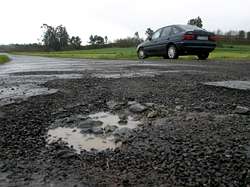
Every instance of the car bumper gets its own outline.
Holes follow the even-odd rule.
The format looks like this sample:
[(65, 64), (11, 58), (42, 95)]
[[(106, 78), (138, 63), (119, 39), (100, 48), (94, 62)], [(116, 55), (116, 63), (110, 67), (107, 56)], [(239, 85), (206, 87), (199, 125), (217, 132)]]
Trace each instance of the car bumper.
[(208, 53), (213, 51), (216, 47), (216, 43), (214, 42), (206, 41), (208, 42), (198, 41), (188, 41), (186, 42), (184, 41), (177, 44), (177, 47), (181, 53), (186, 54), (195, 54), (203, 52), (208, 52)]

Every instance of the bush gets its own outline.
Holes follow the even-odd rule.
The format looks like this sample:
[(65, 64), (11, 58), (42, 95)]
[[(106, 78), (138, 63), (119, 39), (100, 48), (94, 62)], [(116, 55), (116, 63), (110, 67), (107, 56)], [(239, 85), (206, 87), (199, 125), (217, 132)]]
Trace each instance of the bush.
[(10, 60), (8, 56), (6, 55), (0, 55), (0, 63), (4, 63), (9, 61)]

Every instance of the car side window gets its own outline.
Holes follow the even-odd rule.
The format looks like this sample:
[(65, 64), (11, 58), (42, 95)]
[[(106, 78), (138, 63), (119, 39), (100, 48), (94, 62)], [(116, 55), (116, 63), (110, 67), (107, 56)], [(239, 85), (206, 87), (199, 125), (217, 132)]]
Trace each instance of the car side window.
[(161, 31), (161, 29), (159, 29), (159, 30), (155, 32), (152, 36), (152, 40), (154, 40), (160, 37)]
[(161, 33), (161, 37), (166, 37), (170, 36), (171, 31), (171, 27), (165, 27), (163, 30), (162, 35)]
[(178, 34), (182, 32), (182, 30), (177, 27), (173, 27), (172, 30), (171, 35), (173, 35)]

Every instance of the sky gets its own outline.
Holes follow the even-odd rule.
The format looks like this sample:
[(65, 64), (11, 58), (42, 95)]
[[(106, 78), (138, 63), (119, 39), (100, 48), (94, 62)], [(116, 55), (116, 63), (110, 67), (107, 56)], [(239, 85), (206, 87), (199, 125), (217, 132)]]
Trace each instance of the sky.
[(186, 24), (189, 19), (200, 16), (203, 21), (204, 28), (210, 31), (214, 31), (220, 29), (224, 31), (233, 30), (242, 30), (250, 31), (250, 0), (166, 0), (0, 0), (0, 44), (20, 43), (35, 43), (41, 41), (42, 32), (41, 25), (45, 23), (49, 25), (56, 26), (61, 24), (65, 26), (70, 36), (79, 36), (86, 45), (91, 34), (95, 35), (108, 36), (110, 41), (119, 38), (123, 38), (129, 36), (133, 36), (137, 30), (141, 36), (145, 38), (145, 30), (149, 27), (155, 30), (161, 27), (174, 24)]

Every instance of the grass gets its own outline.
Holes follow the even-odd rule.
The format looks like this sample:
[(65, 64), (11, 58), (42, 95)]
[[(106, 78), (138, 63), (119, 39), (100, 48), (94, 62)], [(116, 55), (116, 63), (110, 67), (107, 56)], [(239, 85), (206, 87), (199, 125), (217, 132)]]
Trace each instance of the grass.
[[(29, 55), (40, 56), (49, 57), (70, 58), (74, 58), (95, 59), (127, 59), (132, 60), (137, 59), (136, 49), (134, 48), (104, 48), (102, 49), (85, 50), (71, 51), (49, 52), (21, 52), (15, 53), (13, 54), (24, 55)], [(222, 47), (217, 47), (214, 52), (210, 53), (209, 59), (218, 60), (224, 60), (222, 59), (229, 60), (250, 60), (250, 45), (225, 45)], [(190, 57), (181, 57), (181, 59), (191, 59), (196, 58), (192, 56)]]
[(9, 61), (10, 61), (9, 57), (6, 55), (0, 55), (0, 64), (5, 63)]
[(104, 48), (102, 49), (82, 50), (69, 51), (51, 52), (21, 52), (15, 53), (13, 54), (28, 55), (40, 56), (49, 57), (53, 57), (72, 58), (77, 58), (96, 59), (137, 59), (136, 50), (135, 48)]

